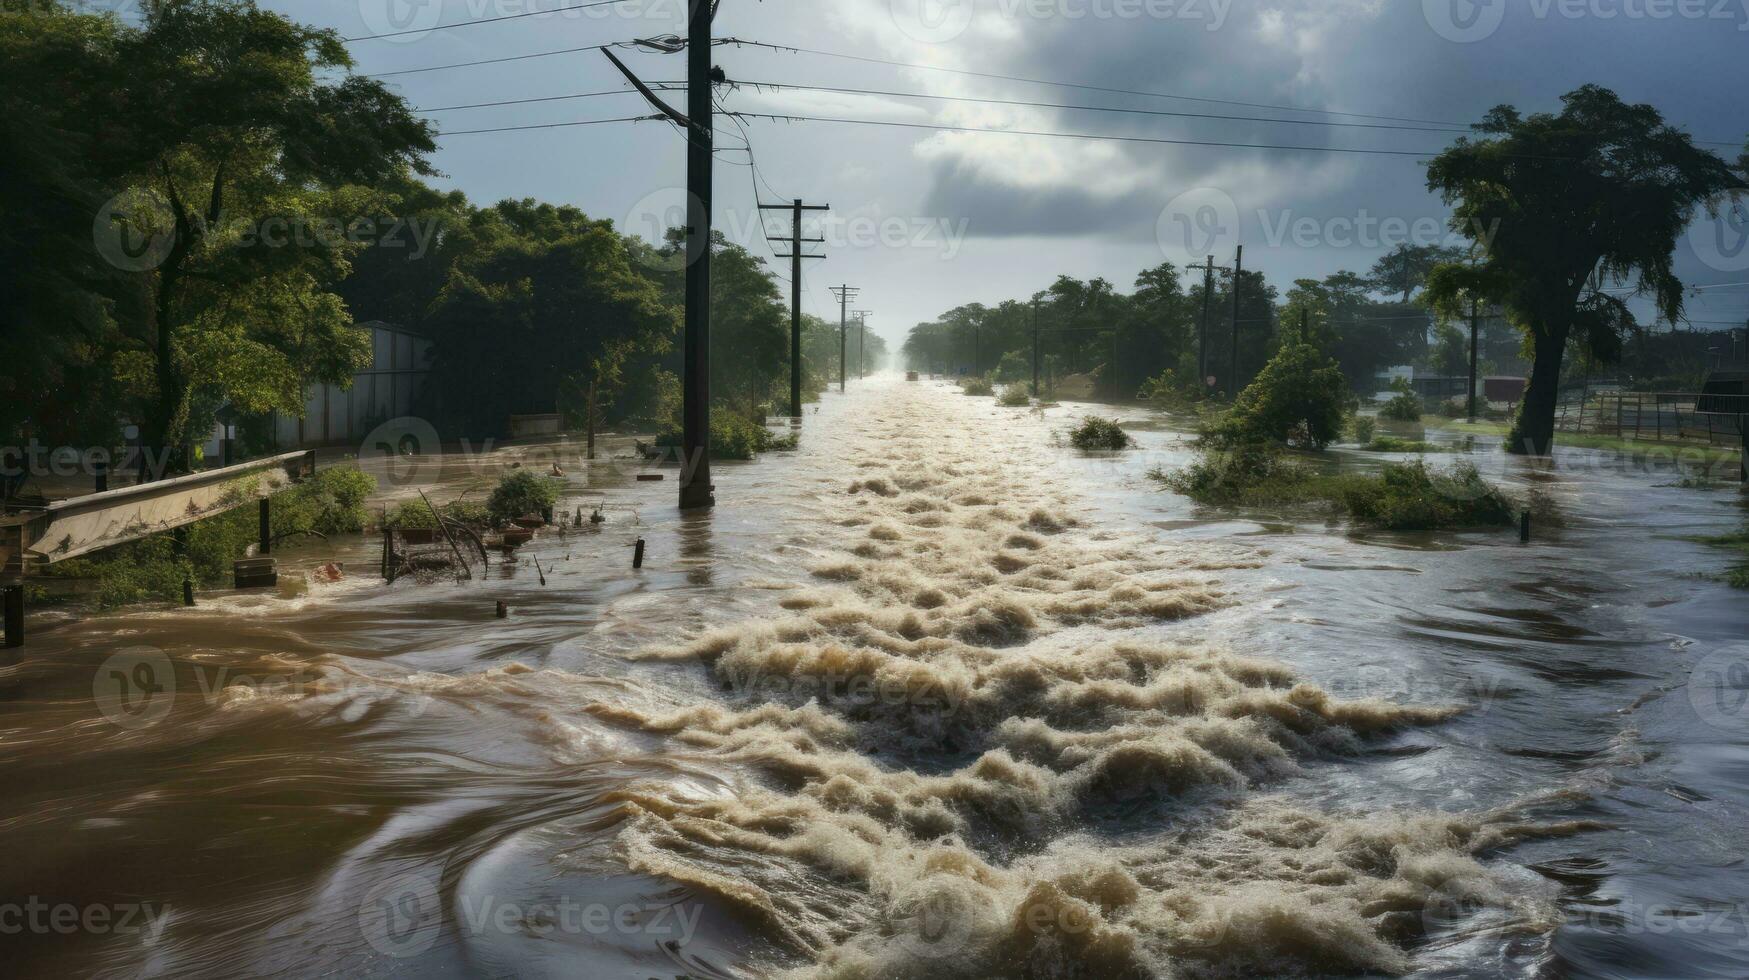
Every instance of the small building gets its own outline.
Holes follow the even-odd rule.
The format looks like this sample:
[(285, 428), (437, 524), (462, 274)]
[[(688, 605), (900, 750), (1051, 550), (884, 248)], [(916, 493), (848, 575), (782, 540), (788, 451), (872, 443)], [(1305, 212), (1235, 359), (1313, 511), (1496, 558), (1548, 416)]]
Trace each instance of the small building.
[(315, 385), (306, 390), (304, 418), (273, 413), (275, 444), (280, 450), (338, 445), (356, 445), (383, 422), (411, 414), (430, 371), (432, 340), (417, 332), (381, 321), (359, 324), (371, 332), (373, 354), (370, 366), (356, 373), (349, 389), (334, 385)]

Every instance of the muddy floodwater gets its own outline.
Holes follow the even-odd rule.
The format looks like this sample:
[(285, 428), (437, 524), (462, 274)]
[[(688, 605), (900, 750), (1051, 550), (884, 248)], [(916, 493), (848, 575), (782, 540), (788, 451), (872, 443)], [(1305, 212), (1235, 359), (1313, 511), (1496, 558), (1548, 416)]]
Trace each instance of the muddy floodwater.
[[(1740, 977), (1749, 974), (1749, 685), (1744, 596), (1711, 580), (1727, 558), (1687, 539), (1742, 526), (1739, 493), (1676, 486), (1677, 477), (1580, 451), (1538, 474), (1481, 447), (1469, 458), (1504, 485), (1541, 487), (1567, 516), (1520, 545), (1517, 533), (1361, 534), (1307, 515), (1214, 514), (1156, 487), (1146, 470), (1190, 458), (1183, 431), (1142, 408), (1115, 409), (1141, 445), (1116, 457), (1077, 454), (1060, 436), (1089, 405), (1011, 410), (940, 383), (885, 376), (825, 397), (795, 452), (716, 469), (717, 511), (680, 515), (672, 482), (636, 482), (627, 468), (565, 460), (568, 509), (605, 500), (605, 525), (545, 535), (469, 582), (380, 582), (374, 538), (303, 545), (278, 556), (289, 569), (342, 558), (348, 577), (283, 595), (211, 595), (193, 610), (34, 611), (24, 658), (0, 671), (0, 956), (13, 976), (678, 977), (1153, 977), (1157, 976)], [(470, 477), (447, 466), (422, 477), (439, 500)], [(647, 540), (646, 568), (631, 571), (631, 543)]]

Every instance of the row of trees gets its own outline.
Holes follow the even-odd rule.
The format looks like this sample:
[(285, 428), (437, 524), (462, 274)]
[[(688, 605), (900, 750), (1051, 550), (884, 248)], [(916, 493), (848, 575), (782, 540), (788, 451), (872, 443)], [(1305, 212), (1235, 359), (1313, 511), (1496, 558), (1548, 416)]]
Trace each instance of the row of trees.
[(1167, 371), (1189, 392), (1206, 387), (1199, 374), (1199, 351), (1206, 322), (1208, 371), (1221, 391), (1233, 390), (1233, 343), (1237, 333), (1239, 388), (1254, 377), (1306, 315), (1312, 327), (1309, 338), (1337, 359), (1354, 388), (1370, 392), (1383, 368), (1426, 360), (1430, 353), (1429, 329), (1435, 318), (1427, 308), (1409, 301), (1377, 298), (1380, 292), (1412, 297), (1445, 252), (1405, 246), (1380, 261), (1370, 277), (1343, 271), (1320, 280), (1298, 280), (1283, 298), (1257, 269), (1242, 272), (1237, 312), (1234, 307), (1232, 275), (1216, 275), (1211, 283), (1200, 267), (1179, 268), (1169, 261), (1137, 273), (1131, 293), (1119, 293), (1107, 279), (1078, 280), (1064, 275), (1026, 301), (1010, 300), (991, 306), (975, 303), (950, 310), (934, 321), (913, 327), (904, 347), (905, 357), (918, 369), (981, 374), (995, 369), (1005, 382), (1030, 376), (1035, 330), (1042, 362), (1068, 374), (1092, 373), (1098, 393), (1125, 398)]
[[(1240, 391), (1288, 337), (1332, 356), (1352, 386), (1363, 393), (1376, 389), (1379, 368), (1418, 362), (1454, 376), (1467, 368), (1467, 321), (1473, 311), (1487, 310), (1491, 336), (1482, 338), (1486, 359), (1507, 361), (1498, 324), (1508, 325), (1530, 363), (1530, 382), (1508, 441), (1513, 452), (1545, 453), (1549, 450), (1564, 369), (1591, 372), (1634, 356), (1642, 373), (1669, 373), (1672, 342), (1653, 344), (1626, 302), (1629, 295), (1650, 296), (1663, 323), (1681, 322), (1684, 286), (1672, 268), (1676, 243), (1700, 207), (1713, 213), (1749, 186), (1749, 150), (1731, 164), (1667, 123), (1651, 106), (1626, 104), (1605, 88), (1585, 86), (1564, 96), (1562, 112), (1525, 115), (1510, 106), (1499, 106), (1429, 165), (1427, 185), (1453, 207), (1451, 227), (1461, 233), (1486, 227), (1491, 233), (1462, 250), (1403, 246), (1383, 258), (1366, 277), (1343, 271), (1322, 280), (1298, 280), (1281, 301), (1257, 272), (1244, 273), (1238, 312), (1232, 310), (1230, 276), (1208, 291), (1199, 281), (1182, 290), (1179, 270), (1168, 263), (1141, 272), (1130, 295), (1119, 295), (1104, 278), (1085, 282), (1064, 277), (1026, 302), (962, 306), (914, 329), (904, 348), (912, 364), (934, 370), (985, 372), (1038, 343), (1069, 371), (1096, 373), (1098, 391), (1110, 396), (1131, 396), (1140, 378), (1153, 378), (1189, 394), (1206, 392), (1197, 368), (1197, 333), (1208, 314), (1208, 368), (1223, 393)], [(1236, 373), (1230, 365), (1234, 334), (1240, 349)]]
[[(0, 157), (9, 165), (0, 189), (0, 287), (10, 302), (0, 346), (0, 437), (112, 445), (124, 420), (140, 423), (144, 445), (175, 450), (210, 430), (221, 405), (243, 417), (302, 413), (308, 385), (347, 382), (370, 361), (369, 336), (356, 324), (381, 319), (426, 333), (437, 342), (423, 413), (447, 436), (496, 435), (510, 414), (560, 410), (591, 433), (605, 419), (635, 415), (663, 423), (678, 412), (684, 257), (678, 230), (659, 243), (644, 242), (574, 208), (522, 200), (481, 207), (430, 186), (433, 131), (404, 101), (373, 80), (357, 77), (339, 36), (257, 9), (252, 0), (143, 0), (137, 24), (79, 10), (66, 0), (0, 0)], [(764, 260), (719, 237), (714, 244), (712, 388), (717, 402), (755, 418), (788, 399), (788, 306)], [(838, 369), (838, 329), (808, 318), (804, 387), (817, 392)], [(885, 356), (879, 337), (870, 336), (869, 355)]]

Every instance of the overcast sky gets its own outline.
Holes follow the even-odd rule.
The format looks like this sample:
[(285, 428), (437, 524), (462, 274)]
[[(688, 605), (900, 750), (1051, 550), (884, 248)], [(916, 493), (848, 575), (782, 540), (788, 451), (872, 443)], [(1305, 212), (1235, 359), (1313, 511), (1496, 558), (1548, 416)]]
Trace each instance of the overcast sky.
[[(735, 80), (1365, 125), (1343, 127), (743, 88), (722, 95), (728, 109), (936, 125), (1082, 133), (1207, 142), (1407, 150), (1402, 156), (1106, 141), (813, 122), (747, 121), (759, 188), (744, 152), (724, 149), (716, 176), (716, 224), (763, 255), (754, 200), (828, 202), (826, 260), (806, 262), (804, 309), (836, 319), (828, 284), (858, 285), (872, 326), (897, 343), (910, 327), (960, 303), (1024, 297), (1061, 274), (1107, 277), (1127, 292), (1137, 272), (1163, 260), (1230, 263), (1235, 245), (1278, 286), (1344, 269), (1363, 271), (1396, 241), (1441, 239), (1447, 208), (1425, 190), (1425, 162), (1452, 134), (1396, 128), (1468, 124), (1497, 103), (1550, 111), (1563, 93), (1590, 81), (1661, 109), (1667, 118), (1734, 159), (1749, 128), (1744, 65), (1749, 49), (1749, 0), (950, 0), (722, 0), (715, 34), (895, 62), (1180, 96), (1141, 96), (725, 45), (716, 61)], [(482, 204), (512, 196), (566, 202), (645, 235), (678, 206), (685, 179), (683, 143), (671, 126), (647, 122), (445, 137), (436, 161), (450, 184)], [(360, 72), (373, 73), (533, 53), (684, 31), (682, 0), (631, 0), (619, 4), (351, 44)], [(587, 52), (388, 78), (418, 108), (603, 91), (626, 86), (599, 52)], [(578, 0), (263, 0), (263, 4), (351, 37), (571, 5)], [(641, 115), (648, 111), (634, 94), (435, 113), (441, 129), (456, 130)], [(1730, 216), (1679, 249), (1678, 270), (1692, 283), (1749, 281), (1744, 222)], [(1741, 323), (1749, 314), (1749, 288), (1712, 289), (1691, 302), (1691, 318)], [(648, 82), (681, 79), (684, 56), (621, 55)], [(721, 120), (719, 146), (739, 145), (737, 127)], [(785, 216), (770, 216), (773, 231), (788, 231)]]

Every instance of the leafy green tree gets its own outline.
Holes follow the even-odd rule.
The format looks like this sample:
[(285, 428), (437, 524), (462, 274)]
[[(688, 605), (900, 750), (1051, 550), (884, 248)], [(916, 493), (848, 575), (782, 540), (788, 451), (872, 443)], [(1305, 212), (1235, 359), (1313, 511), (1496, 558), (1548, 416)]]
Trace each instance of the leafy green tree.
[(1378, 260), (1373, 266), (1366, 281), (1370, 288), (1389, 295), (1401, 294), (1403, 304), (1409, 303), (1414, 292), (1426, 284), (1427, 278), (1434, 268), (1441, 264), (1459, 261), (1465, 252), (1459, 248), (1446, 246), (1401, 244)]
[(1320, 450), (1341, 436), (1348, 395), (1346, 381), (1336, 363), (1311, 345), (1297, 343), (1284, 346), (1239, 396), (1229, 414), (1206, 430), (1203, 439), (1210, 447), (1222, 449), (1257, 443), (1289, 443)]
[(1637, 293), (1651, 293), (1661, 317), (1674, 321), (1683, 312), (1683, 286), (1671, 267), (1674, 247), (1697, 205), (1715, 206), (1720, 196), (1744, 188), (1743, 160), (1735, 171), (1720, 157), (1696, 146), (1689, 135), (1666, 124), (1654, 107), (1624, 104), (1612, 91), (1588, 84), (1566, 95), (1561, 113), (1524, 116), (1508, 105), (1495, 108), (1476, 127), (1479, 139), (1461, 139), (1429, 165), (1428, 186), (1454, 206), (1453, 229), (1490, 228), (1493, 234), (1476, 244), (1481, 258), (1475, 267), (1444, 265), (1432, 272), (1428, 290), (1435, 302), (1448, 301), (1459, 289), (1498, 298), (1525, 335), (1534, 356), (1531, 379), (1507, 442), (1511, 453), (1547, 454), (1551, 450), (1562, 360), (1575, 330), (1595, 344), (1622, 324), (1623, 305), (1595, 289), (1601, 277), (1618, 280), (1634, 276)]
[(442, 401), (431, 408), (451, 429), (480, 434), (498, 433), (509, 414), (550, 412), (564, 398), (585, 421), (590, 454), (603, 402), (616, 396), (623, 382), (626, 364), (637, 352), (665, 350), (678, 328), (678, 312), (665, 302), (658, 286), (631, 265), (624, 242), (608, 221), (572, 225), (573, 231), (550, 243), (521, 233), (461, 262), (437, 302), (431, 325), (436, 354), (429, 391)]

